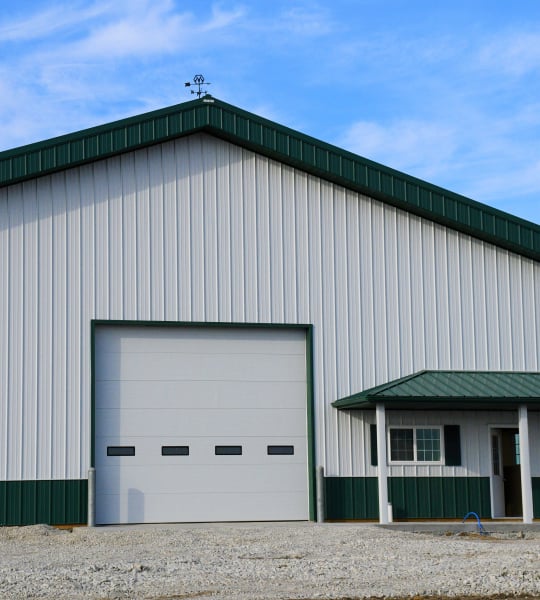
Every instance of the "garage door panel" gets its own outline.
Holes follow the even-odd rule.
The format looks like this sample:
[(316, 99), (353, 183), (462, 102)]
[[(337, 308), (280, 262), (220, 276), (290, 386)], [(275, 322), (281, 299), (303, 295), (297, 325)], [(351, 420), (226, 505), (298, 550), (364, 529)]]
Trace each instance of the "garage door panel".
[(95, 342), (96, 356), (109, 352), (115, 352), (123, 354), (141, 353), (146, 354), (150, 353), (215, 354), (290, 354), (305, 355), (305, 334), (303, 330), (288, 330), (286, 336), (279, 330), (265, 329), (260, 336), (253, 336), (254, 329), (210, 329), (175, 327), (166, 328), (156, 327), (143, 328), (124, 326), (120, 336), (116, 327), (101, 327)]
[(279, 411), (268, 409), (210, 409), (202, 411), (193, 409), (160, 409), (160, 418), (156, 418), (154, 409), (132, 409), (128, 410), (100, 409), (96, 411), (96, 423), (101, 436), (132, 436), (136, 437), (151, 436), (220, 436), (231, 437), (268, 435), (277, 430), (284, 436), (296, 434), (304, 429), (306, 424), (305, 410), (295, 409), (283, 409)]
[[(124, 495), (111, 495), (103, 498), (98, 506), (96, 517), (98, 523), (103, 524), (129, 523), (192, 522), (262, 521), (305, 520), (308, 511), (305, 492), (281, 494), (277, 493), (267, 494), (226, 494), (222, 493), (208, 494), (148, 494), (143, 496), (135, 489)], [(231, 506), (235, 507), (236, 516), (231, 517)]]
[(137, 353), (125, 354), (108, 352), (100, 355), (96, 367), (99, 373), (97, 380), (168, 381), (200, 380), (229, 381), (245, 380), (252, 381), (296, 381), (305, 366), (305, 358), (300, 355), (236, 354), (218, 354), (212, 355), (164, 353)]
[[(95, 349), (95, 457), (97, 484), (96, 523), (181, 521), (309, 519), (306, 359), (305, 333), (300, 330), (213, 328), (172, 328), (97, 326)], [(241, 446), (241, 455), (217, 455), (215, 446)], [(182, 455), (161, 455), (164, 446), (178, 447)], [(108, 456), (107, 448), (114, 453), (130, 451), (134, 456)], [(270, 453), (267, 446), (277, 446)]]
[(223, 396), (228, 397), (227, 406), (231, 408), (298, 408), (305, 411), (305, 381), (266, 381), (262, 387), (260, 382), (246, 381), (185, 381), (180, 383), (176, 381), (96, 381), (96, 394), (101, 408), (120, 408), (124, 406), (131, 408), (146, 408), (150, 406), (154, 409), (185, 408), (215, 409), (223, 407)]
[(181, 468), (170, 466), (155, 467), (149, 470), (144, 466), (127, 466), (121, 469), (115, 467), (101, 468), (96, 476), (96, 494), (103, 495), (121, 490), (138, 489), (143, 495), (159, 493), (243, 493), (298, 492), (305, 491), (305, 480), (307, 476), (304, 464), (299, 463), (293, 464), (289, 463), (286, 470), (279, 464), (265, 465), (252, 464), (234, 465), (230, 464), (221, 468), (202, 469), (200, 465), (186, 465)]

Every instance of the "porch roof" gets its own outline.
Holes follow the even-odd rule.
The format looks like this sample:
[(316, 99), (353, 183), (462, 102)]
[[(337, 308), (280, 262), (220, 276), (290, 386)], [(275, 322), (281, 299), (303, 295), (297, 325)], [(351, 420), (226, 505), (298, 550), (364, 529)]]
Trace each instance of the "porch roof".
[(471, 409), (510, 408), (523, 404), (540, 408), (540, 372), (482, 371), (454, 371), (424, 370), (337, 400), (332, 405), (339, 409), (373, 409), (377, 403), (382, 403), (389, 408), (408, 408)]

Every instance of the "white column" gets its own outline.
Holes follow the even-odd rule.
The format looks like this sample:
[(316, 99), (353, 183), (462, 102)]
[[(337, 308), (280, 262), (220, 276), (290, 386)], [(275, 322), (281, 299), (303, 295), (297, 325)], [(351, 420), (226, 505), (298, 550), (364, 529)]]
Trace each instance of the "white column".
[(530, 454), (529, 433), (527, 405), (520, 405), (518, 411), (519, 434), (520, 442), (520, 461), (522, 498), (523, 518), (523, 523), (532, 523), (533, 517), (533, 503), (531, 475)]
[(385, 420), (385, 405), (377, 402), (376, 407), (376, 420), (377, 442), (378, 495), (379, 497), (379, 522), (386, 525), (389, 521), (388, 514), (388, 502), (387, 479), (388, 474), (387, 463), (386, 425)]

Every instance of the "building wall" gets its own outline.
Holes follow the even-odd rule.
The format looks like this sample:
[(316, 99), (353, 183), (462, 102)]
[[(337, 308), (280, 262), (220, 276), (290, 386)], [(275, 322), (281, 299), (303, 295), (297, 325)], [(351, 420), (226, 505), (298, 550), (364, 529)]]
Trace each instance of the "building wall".
[(90, 460), (90, 319), (110, 319), (313, 324), (315, 413), (318, 462), (325, 464), (327, 475), (364, 476), (365, 429), (358, 411), (338, 411), (329, 406), (333, 400), (421, 369), (484, 369), (539, 370), (540, 338), (540, 264), (342, 188), (214, 138), (200, 134), (0, 189), (0, 456), (0, 480), (85, 479)]

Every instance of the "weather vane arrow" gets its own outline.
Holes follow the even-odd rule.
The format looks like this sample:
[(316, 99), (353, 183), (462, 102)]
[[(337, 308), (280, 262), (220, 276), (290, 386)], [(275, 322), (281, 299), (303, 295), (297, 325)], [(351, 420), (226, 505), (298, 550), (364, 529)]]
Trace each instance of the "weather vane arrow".
[(204, 76), (202, 74), (198, 74), (194, 76), (194, 77), (192, 82), (185, 82), (185, 87), (197, 86), (198, 87), (197, 91), (191, 89), (191, 94), (196, 94), (199, 99), (203, 95), (207, 95), (209, 91), (201, 89), (203, 86), (207, 86), (212, 84), (209, 82), (205, 82)]

